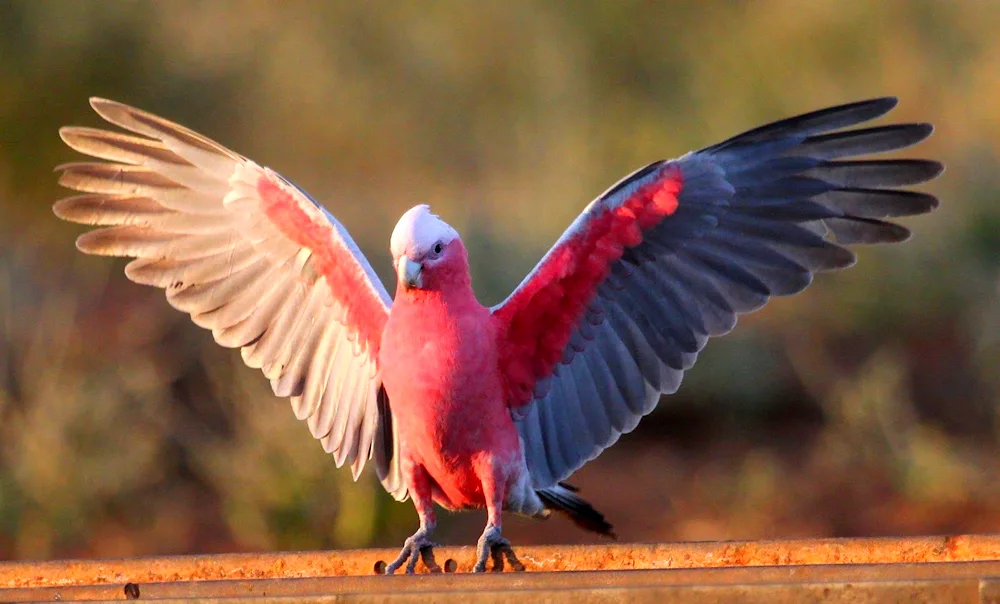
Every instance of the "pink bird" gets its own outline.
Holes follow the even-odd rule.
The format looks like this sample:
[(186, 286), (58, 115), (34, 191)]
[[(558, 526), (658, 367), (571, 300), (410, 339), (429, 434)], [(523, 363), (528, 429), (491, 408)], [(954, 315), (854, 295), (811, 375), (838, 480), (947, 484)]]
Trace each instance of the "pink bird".
[(928, 137), (930, 124), (905, 124), (843, 130), (887, 114), (897, 101), (886, 97), (830, 108), (763, 126), (680, 158), (653, 162), (623, 179), (589, 204), (509, 298), (490, 309), (479, 303), (472, 288), (466, 249), (457, 232), (422, 204), (406, 211), (393, 230), (390, 247), (398, 283), (392, 299), (342, 224), (292, 182), (188, 129), (122, 104), (95, 98), (90, 103), (102, 118), (134, 134), (75, 127), (61, 129), (61, 137), (72, 149), (109, 161), (61, 165), (60, 184), (84, 193), (55, 203), (54, 213), (67, 221), (106, 227), (80, 235), (76, 247), (89, 254), (134, 257), (124, 271), (131, 280), (165, 289), (169, 303), (212, 332), (219, 345), (240, 348), (245, 364), (260, 369), (339, 466), (350, 464), (355, 480), (370, 459), (385, 489), (399, 501), (412, 498), (421, 524), (385, 572), (414, 571), (418, 557), (433, 571), (434, 503), (448, 510), (487, 509), (487, 524), (478, 542), (476, 572), (485, 570), (488, 559), (522, 568), (501, 532), (503, 511), (540, 518), (557, 509), (585, 528), (613, 537), (612, 525), (562, 481), (638, 425), (664, 394), (674, 393), (709, 337), (729, 333), (740, 314), (760, 309), (771, 296), (794, 294), (809, 286), (815, 272), (847, 267), (856, 261), (847, 244), (904, 241), (910, 231), (886, 219), (929, 212), (938, 205), (935, 196), (898, 188), (933, 180), (944, 168), (935, 161), (844, 159), (905, 148)]

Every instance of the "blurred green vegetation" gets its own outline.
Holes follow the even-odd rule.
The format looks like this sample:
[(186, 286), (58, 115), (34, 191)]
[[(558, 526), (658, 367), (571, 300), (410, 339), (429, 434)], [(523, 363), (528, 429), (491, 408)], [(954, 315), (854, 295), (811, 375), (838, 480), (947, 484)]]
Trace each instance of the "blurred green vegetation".
[[(63, 194), (50, 170), (77, 157), (56, 136), (61, 124), (98, 125), (85, 100), (92, 94), (122, 100), (182, 123), (288, 175), (343, 220), (392, 290), (387, 238), (399, 214), (425, 201), (458, 228), (469, 245), (476, 287), (487, 304), (503, 298), (591, 198), (634, 167), (714, 142), (765, 121), (840, 102), (888, 94), (901, 96), (894, 120), (932, 121), (938, 132), (916, 154), (945, 160), (949, 171), (929, 188), (943, 199), (939, 212), (907, 221), (916, 237), (904, 246), (861, 250), (859, 265), (743, 320), (735, 335), (711, 343), (677, 395), (575, 479), (627, 540), (777, 537), (1000, 530), (998, 463), (1000, 376), (1000, 12), (995, 2), (888, 1), (884, 2), (507, 2), (109, 1), (5, 0), (0, 12), (0, 559), (388, 545), (409, 533), (416, 519), (409, 505), (395, 505), (369, 476), (356, 485), (332, 463), (260, 376), (166, 305), (160, 292), (127, 283), (118, 262), (79, 256), (71, 244), (81, 229), (54, 219), (50, 205)], [(540, 525), (513, 520), (506, 532), (523, 542), (589, 540), (559, 518)], [(472, 541), (483, 519), (474, 513), (442, 522), (444, 541)]]

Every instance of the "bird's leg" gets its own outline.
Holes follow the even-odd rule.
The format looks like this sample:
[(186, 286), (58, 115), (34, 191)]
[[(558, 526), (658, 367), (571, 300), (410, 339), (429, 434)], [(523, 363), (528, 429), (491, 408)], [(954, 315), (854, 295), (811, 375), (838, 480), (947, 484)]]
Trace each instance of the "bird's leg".
[(420, 527), (413, 535), (406, 539), (400, 553), (394, 561), (386, 566), (385, 574), (392, 574), (407, 562), (406, 573), (413, 574), (416, 567), (417, 560), (421, 558), (430, 572), (440, 573), (441, 569), (434, 559), (433, 548), (436, 544), (430, 541), (429, 537), (436, 525), (436, 521), (431, 494), (430, 484), (425, 470), (421, 467), (406, 468), (404, 463), (404, 470), (408, 475), (408, 484), (414, 504), (420, 519)]
[(394, 561), (386, 566), (385, 574), (392, 574), (406, 562), (406, 574), (414, 574), (418, 559), (422, 559), (426, 567), (432, 572), (441, 572), (441, 569), (434, 559), (433, 548), (436, 544), (430, 541), (429, 536), (435, 525), (433, 520), (428, 521), (421, 517), (421, 526), (415, 533), (406, 539), (400, 553)]
[(501, 536), (501, 516), (504, 498), (504, 484), (496, 472), (491, 472), (483, 481), (483, 490), (486, 501), (488, 516), (486, 528), (477, 543), (477, 561), (474, 567), (474, 572), (485, 572), (487, 559), (492, 557), (493, 563), (493, 570), (498, 572), (504, 569), (504, 556), (515, 571), (524, 571), (524, 566), (517, 558), (509, 541)]
[(509, 541), (501, 535), (501, 528), (489, 522), (477, 543), (477, 549), (478, 555), (476, 564), (473, 572), (485, 572), (487, 559), (492, 557), (493, 563), (492, 571), (497, 572), (504, 571), (504, 557), (514, 571), (525, 571), (524, 567), (517, 557)]

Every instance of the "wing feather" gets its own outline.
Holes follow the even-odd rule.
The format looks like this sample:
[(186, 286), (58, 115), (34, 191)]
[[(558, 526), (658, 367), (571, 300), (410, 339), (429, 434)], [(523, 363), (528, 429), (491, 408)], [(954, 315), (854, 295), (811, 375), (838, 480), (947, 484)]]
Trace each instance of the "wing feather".
[(507, 339), (500, 354), (508, 375), (507, 399), (524, 444), (528, 467), (538, 489), (553, 486), (633, 428), (654, 408), (662, 395), (674, 392), (710, 336), (721, 336), (734, 328), (738, 315), (759, 309), (773, 296), (795, 294), (809, 286), (815, 272), (851, 266), (856, 259), (847, 244), (899, 242), (909, 237), (909, 230), (886, 219), (930, 212), (938, 203), (932, 195), (897, 189), (931, 180), (943, 170), (939, 163), (925, 160), (858, 160), (854, 156), (897, 150), (918, 143), (932, 132), (929, 124), (904, 124), (841, 131), (885, 114), (896, 105), (895, 99), (886, 98), (829, 108), (766, 125), (672, 161), (654, 162), (625, 178), (589, 205), (507, 300), (492, 309)]
[[(239, 348), (246, 365), (263, 370), (277, 396), (290, 397), (293, 410), (340, 466), (350, 462), (355, 479), (374, 452), (374, 445), (395, 438), (377, 431), (391, 427), (392, 421), (377, 421), (380, 413), (392, 415), (387, 401), (379, 408), (378, 347), (390, 304), (389, 295), (343, 226), (305, 193), (279, 175), (182, 126), (122, 104), (95, 98), (90, 103), (101, 117), (128, 132), (76, 127), (62, 128), (60, 135), (70, 148), (104, 161), (70, 163), (59, 167), (61, 185), (82, 193), (56, 202), (55, 215), (68, 221), (100, 227), (80, 236), (76, 246), (87, 254), (133, 257), (125, 272), (132, 281), (164, 288), (170, 305), (189, 314), (196, 324), (211, 331), (220, 345)], [(380, 456), (376, 468), (382, 482), (398, 499), (407, 496), (398, 474), (398, 441), (391, 456)]]

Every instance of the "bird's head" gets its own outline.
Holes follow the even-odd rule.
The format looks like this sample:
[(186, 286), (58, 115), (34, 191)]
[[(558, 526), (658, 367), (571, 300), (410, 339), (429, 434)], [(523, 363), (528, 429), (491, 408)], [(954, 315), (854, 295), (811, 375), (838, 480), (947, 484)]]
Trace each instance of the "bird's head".
[(438, 290), (449, 285), (468, 281), (468, 262), (466, 250), (456, 230), (430, 211), (428, 205), (418, 205), (405, 212), (393, 230), (390, 245), (394, 266), (398, 280), (398, 291), (409, 290)]

